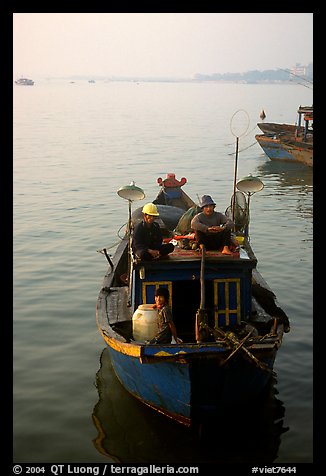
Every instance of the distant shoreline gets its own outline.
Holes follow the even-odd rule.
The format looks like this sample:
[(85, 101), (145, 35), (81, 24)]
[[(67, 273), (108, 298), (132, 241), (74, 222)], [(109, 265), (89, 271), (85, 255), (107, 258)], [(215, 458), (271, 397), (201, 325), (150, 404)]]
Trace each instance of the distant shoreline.
[(265, 84), (294, 85), (296, 86), (301, 84), (300, 82), (292, 80), (283, 81), (279, 80), (228, 80), (206, 79), (177, 78), (107, 78), (96, 78), (92, 80), (86, 77), (53, 77), (37, 78), (36, 81), (52, 81), (60, 80), (58, 81), (77, 82), (90, 82), (88, 83), (105, 82), (107, 83), (112, 82), (129, 82), (138, 84), (143, 83), (209, 83), (232, 84), (256, 84), (254, 85), (260, 84), (264, 85)]
[(81, 81), (87, 81), (94, 84), (97, 81), (114, 82), (133, 82), (137, 83), (148, 82), (183, 83), (221, 83), (225, 84), (229, 83), (244, 84), (300, 84), (312, 89), (313, 79), (313, 62), (306, 65), (300, 75), (298, 70), (290, 69), (285, 69), (279, 68), (261, 71), (257, 70), (252, 70), (241, 73), (233, 73), (229, 72), (225, 73), (214, 73), (210, 74), (200, 73), (195, 73), (188, 77), (166, 76), (133, 76), (113, 75), (109, 76), (86, 74), (59, 76), (45, 76), (41, 74), (40, 77), (46, 80), (52, 80)]

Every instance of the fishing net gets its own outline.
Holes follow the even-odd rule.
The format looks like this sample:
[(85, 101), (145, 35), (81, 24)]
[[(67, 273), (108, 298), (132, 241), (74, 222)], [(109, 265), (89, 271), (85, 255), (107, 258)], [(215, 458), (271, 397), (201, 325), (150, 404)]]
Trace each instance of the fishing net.
[(201, 208), (200, 207), (195, 205), (187, 210), (181, 217), (175, 229), (174, 230), (175, 234), (180, 235), (185, 235), (192, 232), (191, 225), (191, 221), (194, 216), (200, 212), (201, 212)]
[(234, 195), (232, 195), (231, 200), (231, 205), (226, 209), (225, 214), (227, 217), (234, 221), (235, 225), (235, 232), (244, 232), (249, 223), (249, 211), (247, 202), (246, 197), (244, 193), (237, 190), (235, 194), (234, 207), (235, 207), (234, 218), (233, 217), (233, 201)]

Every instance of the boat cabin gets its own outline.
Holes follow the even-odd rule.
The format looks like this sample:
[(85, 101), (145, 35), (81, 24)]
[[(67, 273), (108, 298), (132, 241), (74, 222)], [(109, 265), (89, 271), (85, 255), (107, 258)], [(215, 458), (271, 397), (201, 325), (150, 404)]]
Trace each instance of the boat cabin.
[[(133, 315), (140, 305), (155, 303), (154, 295), (157, 288), (164, 287), (169, 290), (171, 308), (178, 335), (184, 342), (192, 343), (199, 342), (196, 338), (196, 318), (199, 310), (204, 311), (209, 329), (233, 329), (252, 319), (256, 311), (252, 295), (253, 271), (257, 264), (257, 260), (251, 248), (247, 234), (240, 231), (243, 242), (231, 255), (225, 255), (217, 250), (206, 250), (203, 256), (200, 248), (183, 247), (181, 241), (174, 231), (187, 210), (199, 208), (181, 188), (186, 182), (185, 177), (178, 181), (173, 174), (168, 174), (167, 178), (157, 180), (162, 189), (153, 203), (157, 206), (159, 213), (158, 221), (160, 225), (164, 241), (172, 241), (175, 245), (174, 251), (168, 255), (151, 261), (140, 260), (134, 256), (127, 248), (128, 239), (127, 235), (117, 253), (116, 268), (111, 286), (112, 294), (111, 304), (108, 308), (109, 321), (113, 328), (129, 341), (133, 339), (130, 326)], [(142, 209), (138, 208), (130, 219), (134, 225), (142, 218)], [(246, 228), (247, 222), (241, 221), (241, 226)], [(257, 190), (252, 188), (252, 193)]]
[[(141, 304), (155, 303), (154, 297), (155, 289), (159, 287), (167, 287), (170, 295), (170, 305), (172, 309), (174, 322), (178, 331), (178, 335), (184, 342), (195, 342), (195, 317), (201, 302), (201, 252), (196, 250), (186, 250), (176, 247), (174, 252), (164, 258), (147, 262), (139, 260), (134, 266), (132, 305), (133, 312)], [(248, 321), (251, 313), (251, 302), (252, 270), (256, 265), (256, 260), (254, 256), (248, 256), (247, 252), (241, 249), (240, 254), (233, 256), (223, 256), (219, 251), (205, 251), (205, 308), (208, 318), (208, 324), (210, 328), (224, 327), (232, 327), (239, 325), (241, 321)]]

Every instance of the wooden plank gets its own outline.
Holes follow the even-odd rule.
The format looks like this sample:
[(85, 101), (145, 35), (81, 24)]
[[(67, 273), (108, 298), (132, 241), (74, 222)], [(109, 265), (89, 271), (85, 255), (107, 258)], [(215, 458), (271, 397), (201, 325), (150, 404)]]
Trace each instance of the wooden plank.
[(108, 321), (110, 325), (121, 321), (132, 320), (132, 312), (131, 307), (127, 307), (128, 295), (128, 287), (124, 286), (122, 287), (111, 287), (109, 293), (107, 297), (107, 309)]

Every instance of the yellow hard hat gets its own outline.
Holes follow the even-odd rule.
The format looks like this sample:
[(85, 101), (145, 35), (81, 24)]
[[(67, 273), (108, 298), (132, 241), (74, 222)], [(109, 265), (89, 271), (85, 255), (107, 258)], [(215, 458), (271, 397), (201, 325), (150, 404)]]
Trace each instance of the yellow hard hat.
[(154, 216), (159, 216), (159, 214), (156, 205), (152, 203), (148, 203), (143, 207), (142, 211), (145, 215), (146, 214)]

